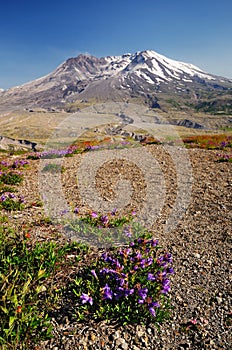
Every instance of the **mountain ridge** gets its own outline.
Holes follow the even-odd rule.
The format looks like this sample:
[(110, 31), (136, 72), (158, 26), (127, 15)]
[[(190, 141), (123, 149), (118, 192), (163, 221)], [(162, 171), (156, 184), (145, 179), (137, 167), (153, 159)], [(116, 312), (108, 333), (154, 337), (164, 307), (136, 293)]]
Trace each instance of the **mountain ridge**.
[[(37, 107), (65, 109), (73, 112), (75, 103), (91, 99), (98, 101), (126, 101), (137, 100), (148, 105), (153, 108), (172, 108), (178, 105), (183, 108), (195, 108), (200, 102), (213, 101), (226, 97), (228, 110), (232, 110), (232, 80), (205, 72), (193, 64), (170, 59), (151, 50), (143, 50), (132, 54), (128, 53), (120, 56), (109, 56), (98, 58), (91, 55), (84, 54), (68, 59), (60, 65), (52, 72), (45, 76), (19, 86), (0, 92), (0, 109), (14, 107), (33, 108)], [(168, 103), (171, 99), (174, 103)]]

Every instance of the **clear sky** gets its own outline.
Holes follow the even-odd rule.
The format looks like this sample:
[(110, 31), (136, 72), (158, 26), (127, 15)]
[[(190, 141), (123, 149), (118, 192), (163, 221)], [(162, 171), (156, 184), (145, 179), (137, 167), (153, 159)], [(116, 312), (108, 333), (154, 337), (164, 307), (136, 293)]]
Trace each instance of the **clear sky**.
[(153, 50), (170, 58), (195, 64), (207, 72), (232, 78), (232, 0), (97, 0), (55, 0), (43, 0), (37, 1), (29, 0), (2, 0), (0, 7), (0, 88), (9, 88), (40, 77), (49, 73), (68, 58), (76, 56), (80, 53), (89, 53), (99, 57), (110, 55), (120, 55), (124, 53), (132, 53), (146, 49)]

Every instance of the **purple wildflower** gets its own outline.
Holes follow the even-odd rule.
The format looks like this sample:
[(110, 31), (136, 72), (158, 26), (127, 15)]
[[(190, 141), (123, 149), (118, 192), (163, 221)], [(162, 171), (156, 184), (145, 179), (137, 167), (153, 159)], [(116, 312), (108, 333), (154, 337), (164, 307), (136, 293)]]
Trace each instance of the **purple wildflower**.
[(164, 271), (157, 271), (156, 276), (155, 276), (157, 281), (162, 282), (162, 284), (165, 280), (164, 277), (165, 277), (167, 273), (165, 269)]
[(109, 216), (105, 215), (101, 217), (101, 220), (104, 225), (107, 225), (109, 221), (108, 217)]
[(122, 288), (125, 283), (125, 279), (121, 278), (119, 278), (118, 280), (119, 282), (119, 284)]
[(6, 200), (8, 198), (4, 195), (3, 194), (0, 198), (0, 199), (2, 202)]
[(132, 250), (131, 252), (131, 248), (126, 248), (128, 249), (124, 249), (119, 251), (119, 255), (123, 257), (126, 257), (131, 254)]
[(21, 203), (25, 203), (25, 200), (23, 196), (20, 196), (20, 201)]
[(111, 213), (112, 216), (116, 215), (117, 209), (115, 207)]
[(2, 161), (1, 164), (6, 167), (10, 166), (9, 165), (6, 161)]
[(117, 259), (113, 262), (117, 269), (119, 269), (123, 270), (124, 268), (123, 264), (122, 266), (118, 259)]
[(109, 256), (107, 252), (106, 252), (101, 255), (103, 256), (101, 256), (104, 261), (109, 263), (113, 265), (120, 266), (121, 266), (119, 262), (110, 256)]
[(160, 308), (160, 306), (159, 302), (152, 302), (150, 305), (150, 306)]
[(156, 261), (159, 266), (166, 267), (167, 266), (167, 262), (165, 261), (164, 256), (160, 256), (157, 260), (158, 261)]
[(147, 297), (148, 289), (146, 288), (142, 288), (138, 290), (138, 294), (143, 300)]
[(155, 278), (154, 274), (150, 273), (148, 273), (148, 279), (147, 277), (148, 281), (155, 281), (156, 280), (156, 276)]
[(158, 240), (155, 240), (153, 239), (149, 241), (149, 244), (153, 247), (154, 247), (158, 245)]
[(103, 274), (108, 274), (110, 270), (111, 269), (105, 268), (104, 268), (100, 270), (100, 273)]
[(149, 311), (154, 318), (156, 316), (156, 312), (154, 308), (150, 307), (149, 306)]
[(107, 261), (108, 257), (108, 253), (106, 252), (101, 255), (101, 256), (104, 261)]
[(95, 271), (96, 270), (91, 270), (91, 274), (97, 279), (98, 279), (97, 275)]
[(61, 211), (60, 215), (62, 216), (68, 213), (70, 211), (67, 209), (65, 209)]
[(145, 299), (144, 301), (144, 299), (139, 299), (138, 302), (140, 304), (144, 304)]
[(80, 297), (82, 304), (84, 304), (88, 302), (88, 304), (89, 302), (91, 306), (93, 304), (93, 300), (92, 297), (91, 297), (87, 294), (83, 293)]
[(165, 270), (163, 270), (161, 274), (162, 274), (162, 278), (163, 278), (167, 275), (167, 271)]
[(174, 272), (173, 268), (169, 267), (171, 268), (167, 268), (167, 273), (170, 274), (175, 274), (175, 270)]
[(168, 279), (164, 279), (162, 282), (163, 289), (162, 287), (161, 292), (162, 294), (166, 294), (170, 291), (171, 287), (170, 289), (170, 283), (169, 285), (170, 281)]
[(125, 289), (124, 292), (125, 297), (126, 297), (133, 294), (134, 293), (134, 289), (133, 288), (131, 289)]
[(79, 208), (77, 206), (74, 210), (74, 213), (77, 214), (78, 214), (79, 210)]
[(114, 293), (115, 299), (118, 300), (120, 298), (124, 296), (124, 288), (121, 287), (117, 287), (116, 289), (116, 293)]
[(113, 294), (112, 290), (111, 289), (108, 285), (107, 283), (105, 286), (105, 287), (102, 288), (103, 294), (103, 300), (109, 299), (112, 300)]
[(91, 213), (92, 218), (97, 218), (99, 216), (94, 212)]
[(170, 262), (171, 264), (172, 260), (172, 255), (169, 253), (165, 253), (163, 257), (165, 261)]
[(146, 262), (147, 266), (151, 265), (153, 262), (153, 258), (151, 257), (149, 257)]
[(226, 147), (228, 143), (224, 141), (222, 141), (220, 145), (222, 148)]
[(141, 260), (142, 256), (140, 252), (138, 252), (135, 257), (137, 260)]

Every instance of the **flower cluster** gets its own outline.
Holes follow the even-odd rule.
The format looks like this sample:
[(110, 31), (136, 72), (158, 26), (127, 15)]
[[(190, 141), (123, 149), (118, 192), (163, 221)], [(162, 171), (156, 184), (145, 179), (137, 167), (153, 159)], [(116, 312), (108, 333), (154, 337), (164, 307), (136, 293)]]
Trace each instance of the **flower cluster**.
[(95, 311), (95, 317), (104, 318), (102, 317), (117, 318), (124, 322), (131, 321), (135, 322), (149, 320), (153, 320), (160, 321), (167, 312), (168, 306), (167, 296), (170, 290), (170, 282), (169, 275), (174, 274), (172, 266), (172, 257), (170, 253), (164, 253), (157, 256), (159, 248), (157, 240), (147, 236), (144, 236), (130, 243), (129, 247), (120, 249), (112, 253), (108, 252), (103, 253), (100, 259), (90, 267), (86, 268), (83, 277), (79, 276), (76, 280), (76, 285), (82, 286), (79, 290), (75, 288), (75, 293), (79, 298), (80, 303), (85, 305), (85, 311), (88, 304), (92, 306), (88, 308), (88, 312)]
[(8, 163), (8, 162), (3, 160), (3, 161), (0, 162), (0, 169), (2, 170), (6, 170), (20, 168), (25, 167), (30, 163), (27, 160), (23, 159), (18, 159), (16, 160), (12, 163)]
[[(118, 213), (116, 208), (111, 212), (103, 215), (101, 214), (97, 214), (97, 213), (93, 211), (88, 215), (80, 218), (82, 221), (92, 226), (93, 227), (98, 227), (99, 229), (104, 228), (109, 228), (118, 227), (130, 222), (135, 214), (134, 210), (130, 215), (126, 216), (119, 217)], [(79, 211), (77, 207), (73, 210), (75, 214), (79, 214)], [(128, 235), (129, 237), (129, 232)]]
[(91, 142), (81, 142), (77, 145), (72, 145), (68, 147), (65, 149), (54, 149), (48, 150), (41, 152), (34, 152), (29, 155), (28, 154), (28, 159), (48, 159), (61, 158), (71, 156), (74, 154), (81, 153), (89, 151), (94, 151), (102, 149), (107, 149), (122, 148), (129, 147), (133, 145), (131, 142), (127, 141), (123, 141), (120, 143), (109, 143), (109, 140), (103, 140), (103, 143), (96, 144), (96, 142), (95, 141)]
[(194, 148), (211, 149), (220, 149), (224, 150), (232, 147), (232, 137), (225, 134), (219, 134), (217, 135), (203, 135), (191, 136), (183, 139), (184, 144), (188, 147)]
[(13, 164), (12, 163), (12, 168), (18, 168), (25, 167), (30, 163), (26, 160), (22, 159), (23, 160), (15, 160)]
[(231, 145), (231, 141), (227, 140), (229, 141), (222, 141), (219, 145), (219, 147), (223, 149), (224, 148), (232, 146)]
[(218, 162), (232, 162), (232, 154), (228, 154), (224, 153), (222, 154), (217, 154), (218, 158)]
[(17, 196), (13, 193), (5, 193), (0, 196), (0, 208), (10, 211), (13, 210), (22, 210), (24, 206), (25, 201), (23, 196)]
[(39, 158), (45, 159), (60, 158), (67, 156), (69, 154), (73, 153), (73, 150), (69, 149), (64, 149), (62, 150), (53, 150), (45, 151), (39, 154), (37, 154)]

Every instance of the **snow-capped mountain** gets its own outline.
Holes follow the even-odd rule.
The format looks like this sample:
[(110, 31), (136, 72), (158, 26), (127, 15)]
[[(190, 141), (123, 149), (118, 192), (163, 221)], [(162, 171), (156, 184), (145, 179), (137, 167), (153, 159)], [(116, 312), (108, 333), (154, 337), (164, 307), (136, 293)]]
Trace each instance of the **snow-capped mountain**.
[(146, 50), (130, 54), (125, 54), (121, 56), (110, 56), (99, 58), (89, 55), (82, 54), (75, 58), (70, 58), (62, 64), (53, 72), (46, 76), (20, 86), (12, 88), (1, 93), (0, 98), (0, 106), (5, 105), (9, 103), (15, 106), (33, 107), (37, 106), (46, 107), (64, 108), (71, 103), (78, 101), (89, 99), (102, 100), (125, 100), (138, 99), (147, 103), (152, 107), (159, 107), (163, 105), (165, 101), (172, 99), (180, 101), (189, 104), (198, 102), (202, 97), (207, 98), (209, 93), (218, 95), (232, 90), (232, 80), (207, 73), (194, 65), (170, 59), (153, 51)]

